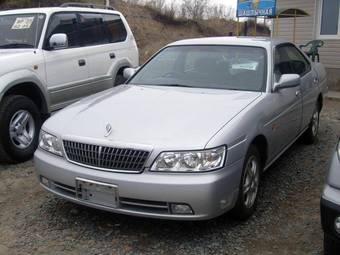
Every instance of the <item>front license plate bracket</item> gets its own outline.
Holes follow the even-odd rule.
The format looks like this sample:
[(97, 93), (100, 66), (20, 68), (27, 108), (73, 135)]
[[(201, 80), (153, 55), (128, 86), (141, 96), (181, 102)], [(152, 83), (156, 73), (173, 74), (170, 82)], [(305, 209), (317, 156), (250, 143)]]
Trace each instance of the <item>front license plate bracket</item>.
[(78, 200), (86, 202), (92, 204), (94, 204), (111, 208), (117, 208), (119, 204), (118, 187), (117, 185), (99, 182), (80, 178), (76, 178), (76, 196)]

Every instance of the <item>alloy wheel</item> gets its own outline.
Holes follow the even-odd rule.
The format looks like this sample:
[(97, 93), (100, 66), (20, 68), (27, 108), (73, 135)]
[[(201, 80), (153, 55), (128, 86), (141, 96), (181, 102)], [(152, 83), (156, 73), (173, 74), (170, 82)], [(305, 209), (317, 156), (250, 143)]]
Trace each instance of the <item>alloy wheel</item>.
[(316, 136), (318, 132), (319, 126), (319, 111), (318, 113), (317, 109), (313, 115), (312, 120), (312, 132), (313, 136)]
[(253, 156), (249, 158), (246, 166), (244, 182), (243, 183), (243, 189), (244, 201), (245, 205), (247, 208), (251, 208), (254, 204), (256, 200), (259, 186), (260, 173), (259, 170), (259, 164), (255, 156)]
[(20, 110), (15, 113), (11, 119), (9, 126), (9, 130), (10, 138), (12, 142), (17, 148), (21, 149), (25, 149), (29, 147), (33, 141), (36, 132), (35, 123), (31, 113), (25, 110)]

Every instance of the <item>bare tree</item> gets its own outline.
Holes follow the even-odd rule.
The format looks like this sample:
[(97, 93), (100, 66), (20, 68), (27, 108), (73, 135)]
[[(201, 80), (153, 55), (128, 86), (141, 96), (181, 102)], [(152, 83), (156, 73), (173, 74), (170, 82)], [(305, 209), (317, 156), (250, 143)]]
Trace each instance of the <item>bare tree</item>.
[(230, 19), (233, 17), (232, 12), (233, 12), (233, 8), (224, 4), (217, 4), (215, 5), (211, 5), (206, 8), (205, 17), (209, 19)]
[(153, 8), (161, 11), (165, 8), (166, 0), (148, 0), (147, 2), (146, 0), (146, 5), (152, 6)]
[(183, 0), (182, 7), (181, 5), (181, 10), (182, 16), (186, 17), (190, 19), (198, 20), (199, 19), (203, 19), (205, 14), (206, 9), (208, 6), (208, 0)]

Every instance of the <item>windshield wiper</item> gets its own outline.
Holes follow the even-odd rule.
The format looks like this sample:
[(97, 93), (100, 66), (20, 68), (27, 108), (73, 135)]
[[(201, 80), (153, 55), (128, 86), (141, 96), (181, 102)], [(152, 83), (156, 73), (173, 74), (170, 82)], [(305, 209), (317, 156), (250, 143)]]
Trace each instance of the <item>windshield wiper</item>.
[(34, 48), (34, 46), (29, 44), (19, 43), (14, 43), (10, 44), (0, 45), (0, 48), (4, 49), (9, 48)]

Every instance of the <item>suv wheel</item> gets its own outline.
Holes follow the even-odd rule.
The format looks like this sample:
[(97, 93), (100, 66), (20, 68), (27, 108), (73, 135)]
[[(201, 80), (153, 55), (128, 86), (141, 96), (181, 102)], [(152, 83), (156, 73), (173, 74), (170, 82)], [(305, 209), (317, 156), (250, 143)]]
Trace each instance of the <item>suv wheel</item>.
[(37, 147), (38, 143), (39, 132), (41, 125), (41, 115), (36, 105), (31, 100), (26, 97), (18, 95), (4, 97), (0, 107), (0, 120), (1, 118), (0, 127), (0, 161), (9, 162), (22, 162), (28, 160), (32, 157), (34, 152)]
[(126, 80), (122, 74), (117, 74), (114, 84), (114, 86), (117, 86), (122, 84), (125, 83)]
[(324, 254), (327, 255), (337, 255), (340, 250), (340, 243), (336, 242), (332, 237), (327, 234), (324, 234)]
[(318, 135), (319, 131), (320, 117), (320, 109), (319, 105), (316, 105), (311, 121), (308, 128), (303, 136), (303, 139), (306, 144), (312, 144), (316, 142)]
[(241, 220), (245, 220), (249, 218), (253, 214), (255, 210), (257, 205), (259, 185), (260, 185), (260, 178), (262, 170), (262, 165), (259, 152), (257, 148), (253, 145), (251, 145), (248, 151), (245, 159), (239, 191), (238, 199), (235, 208), (231, 212), (234, 218)]

